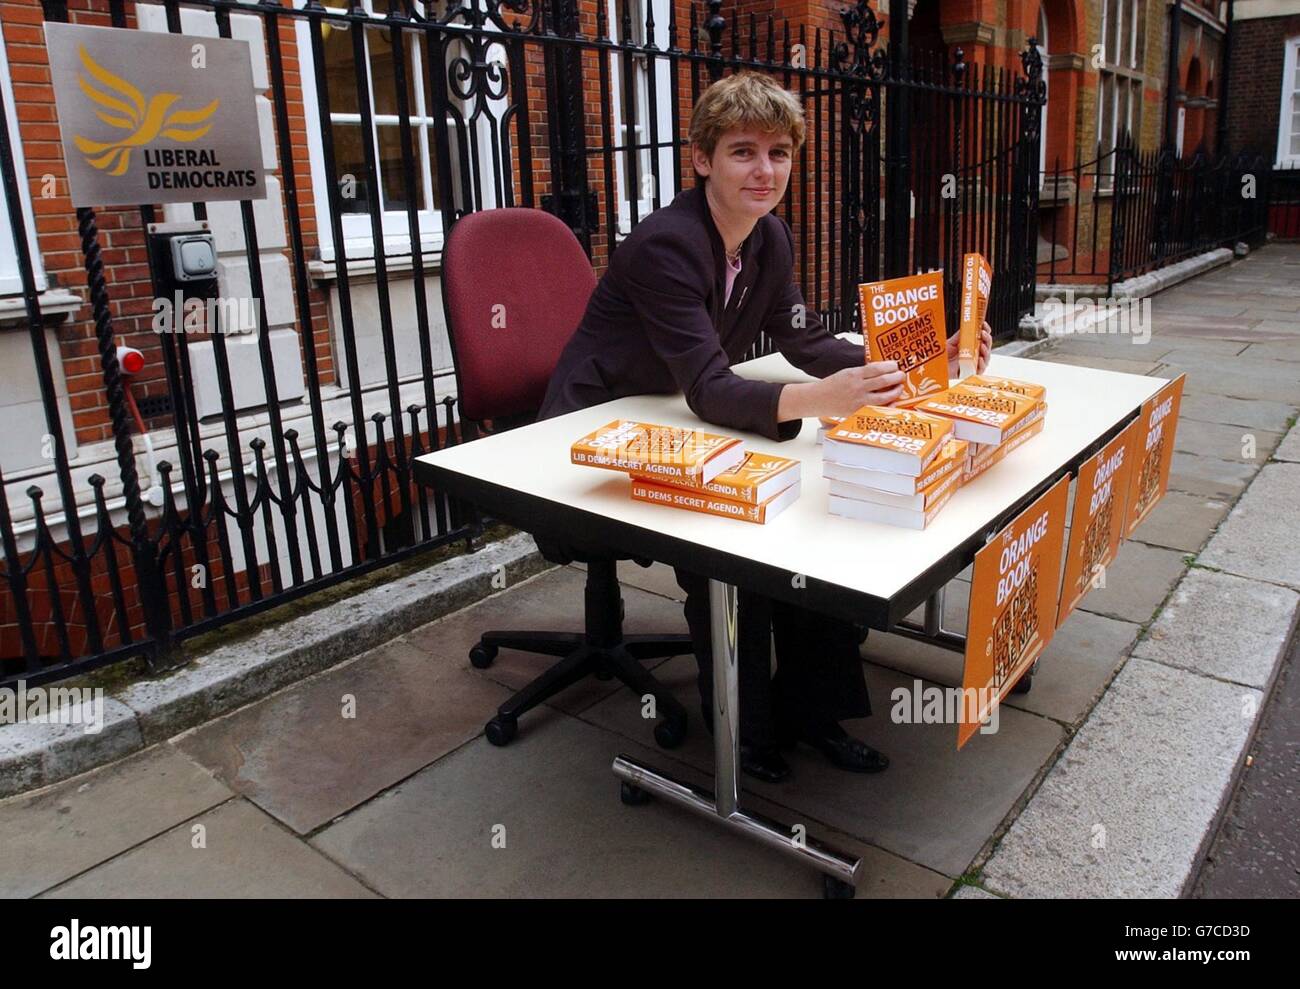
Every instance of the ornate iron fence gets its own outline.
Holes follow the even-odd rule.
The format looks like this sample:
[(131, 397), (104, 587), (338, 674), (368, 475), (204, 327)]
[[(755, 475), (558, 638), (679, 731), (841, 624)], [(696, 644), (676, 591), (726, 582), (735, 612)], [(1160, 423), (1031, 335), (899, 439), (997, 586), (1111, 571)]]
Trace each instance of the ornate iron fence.
[[(124, 307), (99, 228), (111, 217), (113, 250), (148, 251), (148, 232), (179, 217), (174, 207), (75, 211), (91, 319), (81, 324), (102, 378), (101, 445), (71, 418), (45, 325), (20, 193), (22, 182), (0, 104), (0, 160), (49, 450), (48, 462), (0, 472), (0, 685), (56, 679), (137, 654), (156, 666), (185, 638), (377, 567), (481, 532), (473, 511), (412, 483), (411, 460), (427, 450), (473, 438), (478, 425), (458, 421), (450, 358), (437, 304), (430, 301), (445, 233), (468, 212), (502, 206), (545, 208), (565, 219), (599, 270), (638, 220), (694, 181), (685, 132), (693, 102), (712, 79), (743, 69), (770, 73), (803, 99), (809, 131), (782, 209), (799, 246), (795, 274), (808, 301), (834, 333), (856, 328), (859, 281), (944, 267), (952, 309), (961, 252), (981, 249), (998, 267), (990, 320), (1003, 337), (1032, 305), (1041, 68), (1031, 42), (1020, 73), (970, 70), (960, 59), (929, 66), (877, 45), (880, 21), (865, 0), (841, 12), (842, 30), (793, 29), (772, 17), (724, 18), (720, 1), (597, 0), (594, 10), (570, 0), (353, 0), (345, 10), (310, 1), (246, 3), (230, 0), (107, 1), (78, 22), (250, 40), (265, 103), (264, 134), (284, 208), (268, 215), (252, 202), (186, 206), (181, 217), (226, 229), (225, 259), (248, 274), (248, 294), (260, 304), (249, 350), (239, 351), (222, 315), (196, 340), (189, 331), (153, 332), (146, 313)], [(117, 359), (122, 341), (145, 350), (160, 372), (129, 379)], [(278, 323), (268, 319), (266, 301), (279, 292), (287, 302)], [(67, 20), (65, 4), (47, 0), (46, 19)], [(149, 279), (158, 295), (157, 257), (148, 253)], [(251, 384), (260, 401), (237, 398)]]

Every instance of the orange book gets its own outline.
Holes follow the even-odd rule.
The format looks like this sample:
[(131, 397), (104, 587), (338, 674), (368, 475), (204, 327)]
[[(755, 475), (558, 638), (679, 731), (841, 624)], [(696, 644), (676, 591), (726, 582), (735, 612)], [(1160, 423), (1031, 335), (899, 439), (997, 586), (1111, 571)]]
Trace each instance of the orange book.
[(1039, 384), (1013, 379), (996, 377), (985, 375), (973, 375), (961, 380), (962, 385), (987, 388), (1002, 391), (1007, 391), (1034, 399), (1045, 400), (1047, 391), (1046, 387)]
[(868, 362), (896, 361), (900, 370), (906, 373), (901, 396), (894, 404), (901, 409), (912, 406), (925, 397), (947, 388), (949, 383), (942, 278), (942, 271), (928, 273), (859, 285), (860, 300)]
[(969, 445), (966, 441), (949, 438), (942, 445), (940, 452), (919, 476), (914, 477), (823, 460), (823, 476), (829, 480), (836, 480), (893, 494), (911, 496), (919, 493), (953, 472), (961, 473), (967, 460)]
[(857, 499), (881, 505), (921, 512), (928, 510), (951, 490), (963, 482), (963, 473), (960, 469), (948, 473), (911, 495), (893, 493), (843, 480), (831, 479), (828, 486), (829, 494), (841, 497)]
[(996, 391), (960, 383), (919, 403), (916, 409), (930, 414), (951, 419), (955, 436), (975, 443), (996, 445), (1002, 443), (1043, 416), (1047, 403), (1010, 392)]
[(960, 301), (959, 307), (958, 352), (959, 374), (963, 379), (975, 373), (978, 365), (980, 331), (984, 320), (990, 295), (993, 272), (991, 265), (979, 253), (968, 253), (963, 256)]
[(632, 499), (701, 513), (736, 519), (762, 525), (799, 499), (801, 484), (797, 481), (767, 501), (755, 504), (720, 497), (704, 490), (691, 490), (680, 487), (651, 483), (633, 477), (631, 491)]
[(876, 406), (864, 406), (827, 434), (824, 443), (824, 458), (833, 462), (918, 477), (941, 451), (943, 442), (952, 432), (952, 423), (943, 418), (915, 411)]
[[(689, 484), (673, 485), (688, 490), (701, 491), (748, 504), (762, 504), (800, 480), (800, 460), (756, 452), (748, 452), (738, 466), (701, 485)], [(655, 477), (633, 473), (633, 479), (661, 485), (665, 482)]]
[(745, 453), (742, 440), (697, 430), (616, 419), (575, 442), (571, 448), (571, 463), (646, 475), (674, 482), (707, 483), (740, 463)]
[(968, 482), (986, 471), (999, 462), (1025, 442), (1042, 431), (1045, 420), (1041, 416), (1038, 420), (1018, 433), (1015, 437), (1000, 445), (984, 448), (980, 453), (969, 456), (964, 468), (964, 483)]
[(959, 485), (952, 485), (932, 505), (921, 511), (911, 510), (833, 494), (828, 497), (830, 515), (921, 530), (928, 526), (951, 499)]
[(843, 422), (843, 417), (821, 416), (819, 419), (819, 425), (816, 437), (816, 443), (821, 444), (829, 431)]

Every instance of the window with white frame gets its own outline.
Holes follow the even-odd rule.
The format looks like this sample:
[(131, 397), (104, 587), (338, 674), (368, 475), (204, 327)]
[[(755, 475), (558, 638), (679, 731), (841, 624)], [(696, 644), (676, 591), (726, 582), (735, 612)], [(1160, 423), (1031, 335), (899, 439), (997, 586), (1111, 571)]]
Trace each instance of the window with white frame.
[[(659, 205), (666, 205), (677, 192), (677, 170), (672, 145), (671, 67), (668, 60), (639, 53), (628, 56), (613, 52), (609, 58), (612, 134), (615, 146), (622, 149), (614, 155), (619, 234), (626, 235), (631, 229), (633, 203), (638, 221)], [(652, 36), (647, 29), (647, 9), (653, 18), (653, 41), (661, 52), (668, 47), (669, 0), (614, 0), (608, 5), (609, 37), (620, 43), (627, 41), (637, 48), (644, 47)], [(650, 106), (651, 63), (654, 71), (655, 107)], [(658, 200), (656, 195), (654, 166), (656, 154), (658, 165)], [(625, 78), (625, 60), (631, 60), (630, 80)], [(658, 147), (651, 147), (652, 138), (657, 138)], [(652, 113), (657, 133), (652, 129)]]
[[(386, 254), (410, 253), (406, 175), (401, 149), (399, 105), (395, 82), (397, 54), (393, 48), (391, 29), (382, 19), (403, 0), (362, 0), (366, 12), (376, 18), (374, 26), (359, 27), (327, 21), (322, 24), (324, 80), (315, 78), (309, 27), (305, 20), (297, 25), (308, 135), (323, 259), (335, 259), (318, 103), (312, 96), (318, 86), (327, 86), (330, 106), (328, 126), (332, 143), (342, 229), (348, 258), (373, 257), (372, 204), (379, 205)], [(481, 190), (480, 207), (496, 205), (498, 181), (510, 181), (509, 160), (501, 161), (502, 171), (492, 165), (489, 149), (499, 146), (488, 133), (499, 124), (509, 101), (480, 93), (471, 99), (485, 101), (486, 111), (475, 116), (474, 109), (451, 96), (441, 108), (446, 117), (452, 175), (439, 175), (435, 128), (438, 123), (426, 35), (421, 30), (402, 31), (405, 46), (406, 96), (413, 149), (414, 200), (422, 251), (441, 249), (443, 198), (461, 184), (462, 168), (468, 165), (471, 185)], [(363, 30), (364, 60), (372, 126), (365, 128), (357, 92), (357, 68), (352, 31)], [(486, 57), (499, 73), (506, 73), (505, 47), (489, 44)], [(445, 49), (447, 63), (467, 54), (468, 46), (463, 39), (450, 39)], [(370, 182), (365, 159), (365, 142), (372, 144), (377, 176)], [(417, 11), (435, 16), (442, 4), (416, 2)], [(479, 149), (482, 161), (461, 154), (460, 147)], [(345, 12), (345, 8), (327, 5), (327, 10)], [(483, 30), (496, 30), (490, 21)], [(506, 89), (494, 81), (493, 89)]]
[(1281, 109), (1279, 117), (1279, 128), (1277, 152), (1277, 167), (1293, 166), (1300, 167), (1300, 36), (1286, 40)]
[(1139, 131), (1143, 89), (1146, 7), (1146, 0), (1104, 0), (1101, 33), (1101, 61), (1098, 91), (1098, 142), (1101, 156), (1105, 156), (1113, 150), (1127, 131), (1136, 141)]
[[(28, 249), (32, 264), (35, 284), (38, 291), (44, 291), (47, 286), (36, 238), (35, 227), (20, 135), (8, 66), (8, 58), (0, 58), (0, 95), (3, 99), (9, 137), (22, 204), (24, 220), (28, 236)], [(9, 216), (9, 209), (4, 186), (0, 182), (0, 294), (15, 294), (23, 291), (15, 239)], [(0, 52), (5, 52), (3, 32), (0, 28)]]

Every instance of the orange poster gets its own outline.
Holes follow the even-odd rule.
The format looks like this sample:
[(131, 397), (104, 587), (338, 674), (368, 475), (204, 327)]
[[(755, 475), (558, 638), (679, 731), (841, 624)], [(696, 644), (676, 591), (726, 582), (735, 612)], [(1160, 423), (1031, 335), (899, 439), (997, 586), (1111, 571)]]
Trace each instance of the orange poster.
[(929, 273), (861, 284), (859, 290), (868, 362), (896, 361), (900, 370), (906, 373), (901, 396), (894, 404), (902, 409), (933, 393), (946, 389), (949, 385), (942, 271)]
[(1163, 496), (1167, 490), (1185, 373), (1168, 384), (1144, 404), (1138, 421), (1133, 459), (1134, 463), (1128, 494), (1124, 536), (1130, 536)]
[(1137, 420), (1081, 465), (1078, 471), (1070, 534), (1067, 550), (1057, 627), (1061, 625), (1091, 588), (1101, 572), (1115, 559), (1124, 536), (1123, 523), (1129, 486), (1135, 455), (1133, 444), (1141, 420)]
[(977, 552), (974, 563), (965, 655), (962, 713), (956, 746), (960, 749), (979, 728), (981, 723), (1040, 655), (1055, 633), (1069, 481), (1065, 476), (1013, 520)]

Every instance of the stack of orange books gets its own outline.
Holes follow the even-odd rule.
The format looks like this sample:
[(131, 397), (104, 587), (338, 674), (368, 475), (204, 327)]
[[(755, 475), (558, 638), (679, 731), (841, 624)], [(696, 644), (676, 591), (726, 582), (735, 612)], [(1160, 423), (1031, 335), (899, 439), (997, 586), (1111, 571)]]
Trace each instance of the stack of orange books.
[(844, 421), (844, 417), (832, 416), (821, 416), (819, 419), (819, 426), (816, 438), (816, 442), (820, 444), (824, 441), (826, 434)]
[(829, 512), (835, 515), (922, 530), (938, 514), (962, 482), (968, 443), (954, 436), (950, 420), (918, 411), (866, 405), (828, 432), (823, 444), (823, 474), (829, 481)]
[(742, 440), (705, 431), (627, 421), (614, 421), (572, 444), (571, 462), (629, 473), (632, 499), (762, 524), (796, 501), (800, 492), (800, 466), (797, 460), (745, 450)]
[(970, 480), (986, 471), (1042, 430), (1047, 412), (1046, 387), (1034, 383), (982, 375), (972, 375), (942, 393), (924, 401), (917, 407), (952, 420), (956, 435), (970, 441), (964, 480)]

